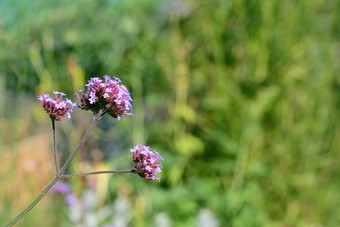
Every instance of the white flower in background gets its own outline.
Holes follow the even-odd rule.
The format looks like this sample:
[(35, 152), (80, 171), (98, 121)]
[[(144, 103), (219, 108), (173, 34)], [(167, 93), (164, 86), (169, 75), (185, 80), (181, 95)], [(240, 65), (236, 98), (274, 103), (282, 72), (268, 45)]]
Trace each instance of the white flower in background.
[(198, 220), (197, 227), (208, 227), (206, 226), (212, 227), (216, 227), (220, 226), (220, 222), (209, 209), (201, 209), (199, 212), (198, 216)]
[(172, 226), (172, 222), (169, 216), (169, 215), (164, 212), (162, 212), (158, 213), (155, 217), (155, 222), (154, 226), (157, 227), (170, 227)]

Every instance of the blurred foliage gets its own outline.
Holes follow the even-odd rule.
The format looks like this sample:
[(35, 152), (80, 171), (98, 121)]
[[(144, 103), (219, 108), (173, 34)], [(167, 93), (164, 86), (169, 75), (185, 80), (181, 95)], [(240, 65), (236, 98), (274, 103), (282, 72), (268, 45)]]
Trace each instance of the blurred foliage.
[[(340, 226), (340, 196), (338, 192), (340, 185), (340, 78), (338, 74), (340, 66), (340, 2), (332, 0), (325, 1), (313, 0), (262, 0), (245, 1), (239, 0), (138, 1), (90, 0), (65, 1), (19, 1), (1, 0), (0, 5), (0, 78), (1, 162), (14, 163), (19, 155), (17, 151), (22, 140), (43, 129), (48, 136), (48, 120), (38, 104), (32, 104), (36, 95), (54, 90), (62, 90), (69, 94), (78, 91), (89, 77), (107, 75), (119, 76), (132, 92), (135, 117), (114, 124), (111, 119), (105, 117), (85, 149), (96, 154), (88, 157), (82, 152), (82, 159), (90, 163), (88, 168), (78, 160), (74, 166), (74, 170), (95, 169), (102, 164), (107, 168), (129, 168), (128, 149), (137, 143), (145, 143), (158, 150), (165, 159), (161, 183), (146, 182), (134, 176), (112, 176), (97, 180), (98, 195), (102, 200), (98, 206), (108, 203), (123, 195), (130, 201), (132, 214), (131, 226), (151, 226), (157, 214), (167, 214), (174, 226), (195, 226), (200, 209), (209, 209), (224, 226)], [(0, 171), (0, 222), (4, 223), (24, 206), (22, 198), (9, 190), (16, 180), (13, 169)], [(37, 226), (41, 223), (51, 223), (66, 218), (65, 205), (56, 203), (51, 195), (40, 204), (19, 223), (23, 226)], [(69, 125), (63, 121), (60, 142), (64, 136), (71, 150), (79, 140), (79, 133), (86, 129), (90, 113)], [(30, 196), (24, 200), (27, 204), (49, 180), (39, 182), (40, 188), (35, 190), (22, 183), (20, 192)], [(72, 179), (73, 191), (80, 193), (84, 179)], [(33, 178), (37, 172), (32, 172), (25, 178)], [(23, 168), (19, 161), (15, 169)]]

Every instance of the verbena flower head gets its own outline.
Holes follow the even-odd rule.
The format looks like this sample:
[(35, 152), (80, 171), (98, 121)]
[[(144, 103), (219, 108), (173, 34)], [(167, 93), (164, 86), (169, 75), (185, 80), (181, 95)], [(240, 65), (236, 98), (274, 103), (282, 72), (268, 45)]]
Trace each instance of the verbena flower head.
[[(38, 100), (40, 100), (44, 109), (49, 115), (52, 120), (61, 121), (62, 117), (66, 117), (69, 119), (71, 118), (71, 114), (70, 114), (73, 110), (74, 104), (68, 99), (65, 100), (67, 101), (62, 101), (62, 97), (66, 95), (67, 94), (61, 93), (63, 92), (54, 91), (54, 98), (52, 98), (47, 94), (43, 94), (39, 96), (38, 95)], [(57, 96), (61, 95), (60, 96), (60, 97)]]
[(157, 179), (159, 181), (161, 180), (155, 176), (157, 173), (161, 172), (162, 165), (159, 161), (164, 159), (155, 151), (151, 150), (149, 146), (139, 145), (138, 145), (134, 147), (134, 148), (130, 150), (133, 154), (133, 160), (135, 163), (135, 169), (137, 174), (141, 177), (149, 180), (153, 180)]
[(132, 100), (129, 92), (125, 86), (121, 84), (121, 79), (114, 77), (111, 80), (111, 77), (106, 75), (104, 77), (105, 81), (97, 77), (91, 78), (86, 85), (87, 88), (85, 92), (84, 89), (79, 91), (79, 93), (76, 93), (80, 102), (78, 106), (79, 107), (84, 110), (91, 110), (95, 114), (99, 112), (102, 108), (104, 112), (106, 112), (113, 117), (118, 119), (119, 121), (121, 117), (125, 118), (127, 114), (133, 116), (132, 109)]

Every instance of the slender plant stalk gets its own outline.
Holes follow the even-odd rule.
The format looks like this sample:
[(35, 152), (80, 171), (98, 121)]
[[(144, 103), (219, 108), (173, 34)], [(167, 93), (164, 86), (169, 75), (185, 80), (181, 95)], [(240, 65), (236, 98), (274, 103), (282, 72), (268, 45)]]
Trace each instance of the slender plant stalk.
[(63, 174), (68, 166), (80, 149), (81, 147), (85, 142), (88, 138), (98, 120), (100, 119), (102, 113), (101, 109), (93, 118), (92, 122), (89, 128), (76, 148), (62, 167), (57, 173), (55, 177), (45, 188), (42, 193), (40, 193), (36, 199), (19, 214), (6, 225), (5, 227), (9, 227), (16, 223), (18, 221), (32, 209), (42, 198), (53, 186), (59, 179), (61, 179)]
[(83, 144), (85, 143), (93, 129), (95, 125), (100, 118), (103, 110), (100, 110), (93, 118), (92, 122), (89, 128), (76, 148), (67, 160), (58, 173), (59, 175), (63, 175), (66, 169), (69, 165), (70, 163), (76, 155), (80, 149)]
[(55, 122), (54, 120), (50, 120), (52, 121), (53, 138), (53, 147), (54, 159), (55, 163), (56, 173), (59, 173), (59, 165), (57, 156), (56, 141), (56, 137)]
[(45, 188), (33, 202), (28, 206), (19, 214), (11, 221), (4, 227), (9, 227), (13, 225), (18, 221), (34, 207), (42, 198), (53, 186), (60, 178), (59, 176), (56, 176)]
[(116, 173), (134, 173), (134, 169), (130, 169), (132, 170), (123, 170), (107, 171), (98, 171), (85, 173), (75, 174), (65, 175), (61, 175), (61, 178), (68, 178), (73, 177), (84, 176), (98, 174)]

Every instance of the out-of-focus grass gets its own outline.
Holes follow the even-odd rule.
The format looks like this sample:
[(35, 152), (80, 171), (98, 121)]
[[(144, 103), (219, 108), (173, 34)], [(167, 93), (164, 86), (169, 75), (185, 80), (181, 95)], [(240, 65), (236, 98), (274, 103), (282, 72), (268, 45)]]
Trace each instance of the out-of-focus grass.
[[(4, 0), (0, 4), (0, 88), (1, 154), (0, 220), (3, 224), (39, 193), (53, 173), (49, 135), (49, 121), (38, 104), (31, 101), (40, 93), (59, 89), (71, 95), (82, 87), (88, 77), (117, 74), (132, 92), (135, 117), (117, 123), (109, 118), (104, 118), (81, 153), (72, 168), (73, 172), (96, 170), (104, 168), (123, 169), (131, 167), (128, 150), (137, 143), (146, 143), (158, 150), (165, 159), (161, 183), (146, 182), (134, 176), (113, 176), (106, 178), (72, 179), (70, 183), (78, 197), (89, 184), (99, 197), (95, 213), (103, 207), (121, 199), (128, 201), (132, 226), (148, 226), (167, 216), (175, 226), (195, 226), (203, 209), (209, 209), (223, 226), (340, 226), (339, 164), (340, 132), (339, 127), (340, 87), (339, 66), (340, 4), (336, 1), (303, 0), (227, 1), (71, 1), (52, 2), (37, 0), (28, 3)], [(66, 207), (57, 195), (50, 195), (18, 224), (25, 226), (38, 226), (40, 222), (58, 226), (71, 226)], [(67, 152), (73, 149), (85, 129), (92, 114), (76, 111), (73, 121), (58, 124), (58, 146), (64, 159)], [(26, 141), (34, 141), (39, 152), (31, 153)], [(25, 166), (40, 163), (28, 174)], [(119, 212), (112, 208), (112, 217)], [(41, 131), (46, 137), (38, 139)]]

